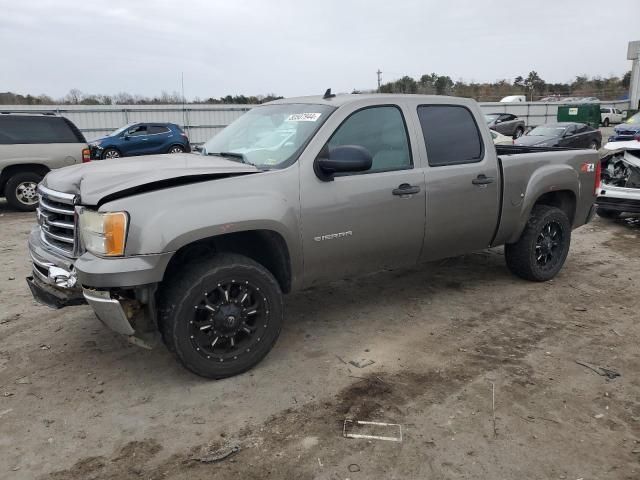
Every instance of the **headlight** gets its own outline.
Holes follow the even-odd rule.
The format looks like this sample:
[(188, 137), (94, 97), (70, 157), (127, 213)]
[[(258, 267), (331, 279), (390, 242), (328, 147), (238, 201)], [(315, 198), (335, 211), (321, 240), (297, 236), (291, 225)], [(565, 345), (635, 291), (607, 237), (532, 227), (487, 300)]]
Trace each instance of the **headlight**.
[(97, 255), (108, 256), (120, 256), (124, 255), (128, 223), (128, 216), (127, 212), (105, 212), (103, 213), (83, 208), (79, 212), (80, 237), (83, 245), (90, 252)]

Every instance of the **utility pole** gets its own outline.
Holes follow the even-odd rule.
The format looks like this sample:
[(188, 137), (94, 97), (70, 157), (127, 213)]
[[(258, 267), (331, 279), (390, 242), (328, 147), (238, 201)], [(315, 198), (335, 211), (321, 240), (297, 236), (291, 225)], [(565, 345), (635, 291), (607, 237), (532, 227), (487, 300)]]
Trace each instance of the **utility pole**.
[(379, 68), (376, 73), (377, 74), (377, 78), (378, 90), (376, 91), (380, 92), (381, 83), (382, 77), (382, 72)]

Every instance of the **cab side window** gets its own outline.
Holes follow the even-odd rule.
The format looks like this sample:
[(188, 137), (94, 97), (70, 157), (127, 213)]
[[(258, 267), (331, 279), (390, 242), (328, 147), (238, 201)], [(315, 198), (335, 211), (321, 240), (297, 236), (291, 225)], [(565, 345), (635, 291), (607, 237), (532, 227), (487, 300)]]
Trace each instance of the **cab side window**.
[(426, 147), (429, 165), (433, 167), (480, 162), (484, 156), (483, 144), (478, 127), (471, 112), (463, 106), (445, 105), (426, 105), (418, 107), (418, 115)]
[(150, 134), (154, 134), (169, 133), (169, 129), (168, 128), (164, 126), (159, 126), (153, 125), (148, 128), (148, 133)]
[(394, 106), (380, 106), (360, 110), (352, 114), (340, 125), (327, 144), (330, 149), (345, 145), (356, 145), (366, 148), (372, 156), (372, 168), (364, 173), (370, 173), (395, 170), (408, 169), (412, 168), (412, 163), (407, 132), (403, 117), (399, 108)]
[(130, 129), (127, 133), (130, 136), (140, 136), (147, 135), (147, 126), (145, 125), (139, 125)]

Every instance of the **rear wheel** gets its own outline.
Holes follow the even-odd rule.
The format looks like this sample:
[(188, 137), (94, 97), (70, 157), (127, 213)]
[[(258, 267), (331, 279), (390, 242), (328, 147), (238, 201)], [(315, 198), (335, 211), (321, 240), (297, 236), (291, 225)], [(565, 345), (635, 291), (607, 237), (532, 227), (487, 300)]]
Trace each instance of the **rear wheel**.
[(516, 243), (505, 245), (505, 256), (508, 268), (516, 275), (522, 278), (533, 281), (546, 281), (554, 277), (561, 269), (565, 261), (570, 248), (571, 232), (570, 222), (566, 214), (558, 208), (545, 205), (536, 205), (520, 238)]
[(524, 130), (522, 127), (518, 127), (515, 132), (513, 138), (516, 139), (520, 137), (524, 134)]
[(168, 281), (163, 289), (160, 322), (161, 333), (170, 350), (174, 351), (185, 367), (200, 376), (216, 379), (224, 378), (242, 373), (259, 363), (271, 349), (280, 334), (283, 314), (282, 297), (279, 285), (271, 273), (261, 265), (246, 257), (234, 254), (221, 254), (192, 265), (187, 265), (182, 273)]
[(596, 213), (601, 217), (609, 219), (615, 219), (620, 217), (622, 212), (601, 208), (597, 208)]
[(116, 149), (112, 148), (108, 148), (103, 151), (102, 155), (102, 159), (109, 159), (120, 158), (121, 156), (120, 152)]
[(24, 211), (32, 211), (36, 209), (38, 204), (37, 187), (42, 178), (40, 174), (30, 172), (17, 173), (10, 177), (5, 186), (5, 196), (7, 201), (10, 206), (17, 210)]
[(599, 148), (599, 145), (597, 141), (596, 140), (592, 140), (589, 145), (589, 149), (596, 150), (600, 149)]
[(171, 147), (168, 152), (170, 154), (179, 153), (183, 153), (185, 150), (182, 146), (178, 145), (175, 145)]

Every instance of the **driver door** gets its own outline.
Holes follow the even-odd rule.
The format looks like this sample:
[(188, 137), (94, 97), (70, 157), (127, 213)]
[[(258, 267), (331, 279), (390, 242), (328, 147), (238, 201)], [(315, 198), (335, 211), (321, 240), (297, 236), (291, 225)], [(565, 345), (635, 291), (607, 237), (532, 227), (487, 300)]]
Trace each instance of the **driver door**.
[(125, 155), (136, 155), (146, 153), (145, 151), (148, 147), (149, 138), (148, 133), (148, 125), (140, 124), (129, 129), (126, 133), (124, 138), (122, 150)]
[(365, 147), (372, 156), (372, 167), (367, 171), (338, 174), (329, 181), (323, 181), (315, 173), (312, 159), (301, 165), (301, 216), (304, 257), (304, 284), (308, 286), (314, 283), (340, 279), (348, 276), (416, 263), (422, 247), (426, 208), (424, 171), (413, 161), (419, 156), (413, 155), (403, 112), (397, 104), (361, 108), (348, 115), (331, 135), (325, 145), (330, 149), (345, 145)]

